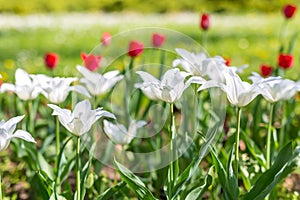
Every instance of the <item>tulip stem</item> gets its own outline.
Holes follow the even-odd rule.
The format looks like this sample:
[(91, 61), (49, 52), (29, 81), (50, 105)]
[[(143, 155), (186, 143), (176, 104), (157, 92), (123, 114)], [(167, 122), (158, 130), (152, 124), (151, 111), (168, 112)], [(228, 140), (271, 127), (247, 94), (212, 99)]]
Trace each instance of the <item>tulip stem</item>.
[(273, 119), (272, 121), (273, 115), (274, 105), (272, 102), (270, 105), (270, 112), (268, 128), (267, 136), (266, 149), (266, 165), (267, 169), (269, 169), (271, 164), (271, 158), (270, 154), (271, 146), (271, 133), (272, 123)]
[(280, 134), (279, 132), (280, 136), (280, 140), (279, 143), (280, 147), (283, 147), (285, 141), (283, 140), (285, 140), (284, 135), (285, 137), (284, 131), (285, 133), (286, 116), (286, 104), (283, 100), (282, 105), (282, 117), (281, 121)]
[(33, 104), (32, 100), (29, 100), (28, 103), (28, 108), (29, 124), (29, 131), (33, 136), (34, 134), (34, 117)]
[(178, 167), (178, 163), (176, 151), (176, 145), (174, 148), (173, 144), (174, 145), (173, 143), (176, 136), (175, 118), (174, 111), (174, 105), (172, 102), (170, 105), (170, 114), (171, 118), (170, 129), (171, 136), (170, 134), (170, 163), (168, 175), (169, 182), (168, 195), (169, 199), (171, 199), (172, 195), (173, 186), (175, 181), (175, 177), (177, 176)]
[(239, 106), (237, 109), (237, 117), (236, 126), (235, 143), (235, 166), (234, 170), (235, 170), (236, 179), (238, 180), (238, 174), (239, 158), (239, 142), (240, 130), (240, 126), (241, 112), (242, 110)]
[(0, 200), (4, 199), (3, 198), (2, 193), (2, 174), (0, 171)]
[(60, 150), (60, 135), (59, 124), (59, 120), (57, 115), (56, 117), (56, 157), (58, 158)]
[(80, 182), (80, 136), (77, 136), (76, 151), (76, 184), (77, 194), (77, 198), (75, 199), (80, 200), (81, 193)]

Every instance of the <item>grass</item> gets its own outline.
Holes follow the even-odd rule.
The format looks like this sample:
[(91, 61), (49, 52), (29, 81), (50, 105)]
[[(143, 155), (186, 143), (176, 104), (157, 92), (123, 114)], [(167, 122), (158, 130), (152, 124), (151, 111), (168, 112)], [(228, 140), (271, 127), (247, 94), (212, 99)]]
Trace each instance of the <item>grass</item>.
[[(54, 75), (69, 74), (74, 75), (76, 72), (75, 66), (82, 63), (80, 56), (80, 52), (90, 52), (100, 44), (101, 34), (106, 31), (110, 32), (115, 35), (127, 30), (144, 27), (158, 27), (171, 29), (187, 35), (196, 41), (200, 43), (202, 34), (199, 28), (198, 23), (199, 18), (198, 14), (187, 13), (185, 14), (148, 15), (136, 14), (119, 15), (113, 14), (89, 14), (85, 15), (79, 14), (53, 15), (34, 15), (15, 19), (14, 16), (5, 16), (12, 20), (11, 24), (3, 24), (0, 30), (0, 72), (4, 76), (4, 80), (12, 80), (15, 69), (19, 67), (26, 69), (31, 73), (46, 73), (43, 61), (43, 57), (44, 53), (50, 51), (57, 52), (60, 56), (60, 62), (58, 67), (54, 71)], [(212, 15), (212, 28), (208, 31), (206, 51), (212, 56), (219, 55), (227, 57), (231, 59), (231, 64), (235, 66), (246, 64), (250, 66), (245, 72), (245, 76), (250, 74), (253, 71), (257, 71), (260, 64), (264, 63), (276, 66), (278, 52), (280, 44), (278, 40), (280, 28), (284, 21), (283, 16), (279, 14), (268, 15), (264, 14), (248, 14), (244, 15)], [(291, 20), (288, 24), (284, 37), (286, 47), (290, 39), (298, 30), (300, 23), (297, 17)], [(294, 48), (293, 53), (295, 57), (294, 67), (287, 72), (287, 76), (293, 79), (298, 79), (300, 48)], [(175, 47), (176, 47), (177, 38), (168, 37), (168, 41)], [(150, 38), (143, 38), (139, 35), (137, 39), (147, 42)], [(127, 48), (127, 41), (123, 41), (122, 48)], [(296, 42), (295, 47), (299, 46), (300, 38)]]

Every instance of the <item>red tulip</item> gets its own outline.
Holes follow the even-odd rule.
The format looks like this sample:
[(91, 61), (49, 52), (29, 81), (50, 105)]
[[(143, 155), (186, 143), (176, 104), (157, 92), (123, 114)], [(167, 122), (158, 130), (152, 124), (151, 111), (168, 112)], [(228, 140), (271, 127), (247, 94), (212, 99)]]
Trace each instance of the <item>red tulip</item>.
[(87, 68), (91, 71), (93, 71), (97, 70), (100, 65), (100, 63), (102, 59), (102, 58), (99, 54), (98, 56), (96, 55), (86, 55), (85, 53), (81, 53), (81, 57), (83, 61), (86, 68)]
[(152, 36), (152, 44), (154, 47), (158, 47), (162, 46), (165, 40), (165, 35), (157, 33), (153, 33)]
[(278, 59), (278, 66), (281, 68), (286, 69), (290, 68), (293, 64), (293, 56), (289, 54), (279, 54)]
[(289, 5), (286, 5), (283, 9), (283, 13), (286, 18), (287, 19), (288, 19), (293, 17), (297, 9), (297, 7), (293, 5), (287, 4)]
[(271, 75), (273, 71), (273, 67), (268, 65), (263, 64), (263, 65), (260, 66), (260, 70), (261, 74), (263, 77), (267, 77)]
[(45, 64), (47, 68), (52, 70), (53, 69), (57, 66), (59, 59), (59, 58), (58, 54), (54, 53), (46, 53), (44, 57)]
[(204, 30), (205, 30), (209, 29), (210, 25), (210, 18), (209, 14), (202, 14), (201, 17), (200, 23), (200, 27)]
[(231, 59), (226, 57), (224, 57), (225, 63), (226, 66), (230, 66), (231, 62)]
[(139, 55), (143, 52), (144, 47), (143, 43), (136, 41), (130, 41), (129, 47), (128, 50), (128, 55), (133, 58)]
[(108, 32), (104, 32), (102, 35), (101, 41), (104, 46), (108, 46), (111, 42), (111, 38), (112, 38), (111, 34)]
[(0, 88), (3, 83), (2, 79), (0, 79)]

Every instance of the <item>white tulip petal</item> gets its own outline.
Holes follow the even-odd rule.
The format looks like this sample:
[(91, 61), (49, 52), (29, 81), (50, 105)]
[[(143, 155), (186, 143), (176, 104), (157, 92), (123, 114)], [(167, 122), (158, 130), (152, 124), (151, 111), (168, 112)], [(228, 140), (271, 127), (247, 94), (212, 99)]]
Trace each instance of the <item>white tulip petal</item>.
[(79, 85), (74, 85), (76, 86), (71, 86), (70, 89), (70, 91), (74, 91), (83, 95), (87, 97), (88, 98), (90, 98), (91, 97), (89, 93), (83, 86)]
[(25, 116), (25, 115), (21, 116), (14, 117), (10, 119), (1, 126), (1, 127), (5, 129), (9, 135), (13, 135), (12, 134), (16, 127), (16, 124), (20, 122)]
[(26, 131), (22, 130), (18, 130), (10, 137), (13, 138), (20, 138), (28, 142), (36, 143), (35, 139), (31, 136), (31, 134)]
[(1, 93), (8, 91), (15, 92), (16, 90), (16, 89), (15, 85), (7, 83), (3, 83), (0, 88)]

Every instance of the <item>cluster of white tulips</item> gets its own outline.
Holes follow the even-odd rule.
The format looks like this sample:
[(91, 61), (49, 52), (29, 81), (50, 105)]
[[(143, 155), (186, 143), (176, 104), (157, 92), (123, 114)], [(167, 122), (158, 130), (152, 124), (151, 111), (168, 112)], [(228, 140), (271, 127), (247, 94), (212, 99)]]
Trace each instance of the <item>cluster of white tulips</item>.
[[(260, 94), (271, 104), (270, 117), (272, 121), (273, 107), (275, 102), (287, 100), (293, 97), (300, 89), (300, 83), (280, 77), (272, 77), (264, 78), (256, 73), (249, 77), (252, 83), (242, 81), (239, 75), (247, 66), (237, 67), (230, 67), (226, 66), (225, 61), (221, 56), (209, 57), (202, 53), (197, 54), (189, 52), (183, 49), (175, 49), (181, 58), (174, 60), (171, 68), (164, 73), (160, 80), (145, 71), (136, 71), (142, 81), (134, 83), (134, 87), (141, 90), (150, 100), (159, 100), (168, 103), (170, 107), (171, 120), (170, 125), (171, 134), (169, 139), (172, 140), (176, 137), (176, 129), (174, 111), (175, 102), (181, 98), (185, 90), (192, 84), (196, 85), (197, 92), (210, 88), (216, 87), (221, 89), (226, 94), (228, 101), (238, 109), (237, 116), (238, 125), (235, 137), (235, 164), (234, 168), (235, 176), (238, 177), (239, 161), (239, 140), (241, 109), (246, 106)], [(93, 124), (101, 118), (109, 118), (103, 121), (103, 129), (106, 135), (116, 144), (127, 145), (135, 138), (138, 129), (147, 125), (146, 121), (130, 119), (128, 124), (125, 125), (118, 123), (118, 120), (114, 114), (104, 110), (95, 104), (93, 109), (89, 100), (84, 100), (77, 103), (72, 111), (58, 106), (67, 99), (70, 92), (75, 92), (81, 95), (85, 98), (96, 97), (107, 93), (112, 90), (114, 86), (126, 76), (116, 70), (101, 74), (91, 71), (85, 67), (81, 66), (77, 66), (77, 70), (81, 74), (82, 78), (72, 77), (51, 77), (41, 74), (29, 74), (20, 68), (15, 71), (15, 84), (5, 83), (2, 84), (0, 92), (3, 93), (7, 91), (14, 92), (22, 101), (32, 101), (41, 94), (48, 100), (48, 105), (53, 111), (52, 115), (57, 117), (57, 120), (71, 133), (77, 137), (76, 160), (76, 199), (81, 199), (80, 164), (80, 136), (89, 132)], [(14, 133), (16, 126), (25, 116), (20, 116), (9, 119), (6, 123), (3, 119), (0, 123), (0, 151), (5, 150), (8, 146), (12, 138), (20, 138), (26, 141), (36, 143), (31, 134), (23, 130), (18, 130)], [(172, 199), (177, 175), (176, 169), (178, 160), (177, 155), (172, 153), (175, 146), (170, 145), (170, 149), (171, 159), (176, 161), (170, 164), (168, 175), (168, 197)], [(267, 169), (271, 167), (272, 163), (270, 156), (270, 148), (271, 121), (269, 124), (266, 154), (266, 162)], [(60, 152), (59, 130), (56, 133), (56, 152), (58, 156)]]

